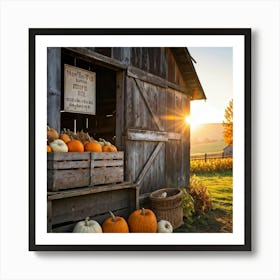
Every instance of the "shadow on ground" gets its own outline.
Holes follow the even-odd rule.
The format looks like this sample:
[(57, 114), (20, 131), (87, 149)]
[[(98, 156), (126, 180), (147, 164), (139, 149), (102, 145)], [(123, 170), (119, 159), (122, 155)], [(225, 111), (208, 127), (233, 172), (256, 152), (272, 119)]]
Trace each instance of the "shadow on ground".
[(193, 217), (191, 222), (184, 218), (184, 224), (180, 227), (174, 230), (175, 233), (227, 233), (231, 233), (232, 231), (232, 215), (226, 212), (219, 209), (215, 209), (210, 211), (209, 211), (205, 214), (197, 217)]

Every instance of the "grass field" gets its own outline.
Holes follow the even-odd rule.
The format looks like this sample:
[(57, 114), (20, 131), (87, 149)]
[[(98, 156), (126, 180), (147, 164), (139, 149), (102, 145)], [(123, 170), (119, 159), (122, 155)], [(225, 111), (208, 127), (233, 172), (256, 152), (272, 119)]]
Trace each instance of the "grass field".
[(207, 188), (210, 194), (211, 199), (213, 207), (213, 209), (218, 209), (227, 213), (231, 215), (232, 213), (232, 176), (230, 175), (225, 176), (221, 175), (217, 175), (213, 176), (209, 175), (211, 176), (199, 176), (199, 178), (204, 184)]
[(199, 180), (206, 186), (210, 194), (210, 198), (212, 203), (212, 210), (203, 215), (200, 216), (193, 219), (193, 223), (190, 223), (184, 220), (185, 224), (173, 232), (196, 232), (200, 233), (205, 232), (232, 232), (232, 190), (233, 186), (232, 173), (230, 172), (225, 173), (217, 174), (207, 173), (198, 176)]

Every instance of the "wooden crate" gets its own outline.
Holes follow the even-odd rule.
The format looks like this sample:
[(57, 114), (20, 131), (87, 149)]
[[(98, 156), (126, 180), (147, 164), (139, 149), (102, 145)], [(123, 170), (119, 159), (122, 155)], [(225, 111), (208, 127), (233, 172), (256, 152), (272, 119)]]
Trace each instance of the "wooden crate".
[(80, 153), (68, 152), (70, 153), (47, 153), (47, 181), (48, 191), (56, 191), (65, 189), (82, 187), (90, 185), (90, 163), (91, 165), (90, 156), (90, 152)]
[(103, 152), (101, 153), (91, 153), (91, 166), (90, 164), (91, 172), (91, 179), (90, 184), (91, 186), (103, 184), (116, 183), (124, 181), (124, 167), (123, 152)]
[(113, 184), (96, 187), (90, 187), (54, 192), (48, 192), (47, 201), (47, 228), (48, 232), (72, 232), (74, 227), (77, 222), (84, 219), (88, 216), (102, 224), (109, 215), (108, 210), (112, 211), (116, 215), (122, 216), (127, 219), (130, 213), (139, 207), (138, 202), (138, 195), (139, 191), (136, 185), (126, 182), (118, 184)]
[(79, 153), (70, 152), (66, 153), (48, 153), (47, 158), (47, 166), (48, 170), (47, 179), (48, 191), (55, 191), (96, 185), (114, 183), (123, 182), (124, 178), (123, 161), (124, 156), (123, 152), (106, 153), (104, 152), (100, 153), (90, 152)]

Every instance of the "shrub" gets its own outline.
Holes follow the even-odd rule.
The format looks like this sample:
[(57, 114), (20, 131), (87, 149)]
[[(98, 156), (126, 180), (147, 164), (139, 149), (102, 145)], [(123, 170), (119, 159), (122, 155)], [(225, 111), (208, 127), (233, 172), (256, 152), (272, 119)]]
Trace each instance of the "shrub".
[(194, 199), (192, 197), (185, 188), (182, 190), (183, 194), (182, 203), (183, 211), (183, 215), (187, 220), (190, 224), (191, 223), (193, 222), (192, 217), (195, 211), (194, 203)]
[(194, 203), (194, 214), (197, 216), (201, 215), (212, 209), (212, 204), (210, 199), (210, 195), (206, 187), (203, 183), (198, 177), (194, 175), (194, 176), (191, 177), (190, 182), (190, 187), (188, 191), (188, 193), (192, 196)]

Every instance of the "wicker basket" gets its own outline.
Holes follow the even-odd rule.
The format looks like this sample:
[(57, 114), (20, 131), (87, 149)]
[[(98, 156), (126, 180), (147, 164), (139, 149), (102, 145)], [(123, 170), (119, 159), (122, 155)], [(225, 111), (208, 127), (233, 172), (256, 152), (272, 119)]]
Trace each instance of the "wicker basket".
[(150, 194), (151, 208), (155, 213), (158, 220), (165, 220), (169, 221), (172, 225), (174, 229), (180, 227), (183, 223), (183, 215), (182, 200), (183, 194), (180, 189), (172, 188), (164, 188), (153, 192)]

